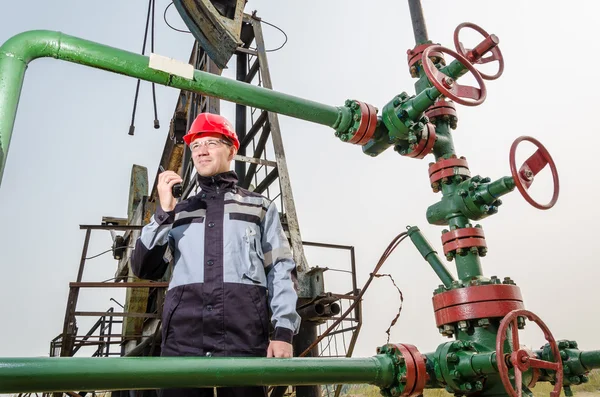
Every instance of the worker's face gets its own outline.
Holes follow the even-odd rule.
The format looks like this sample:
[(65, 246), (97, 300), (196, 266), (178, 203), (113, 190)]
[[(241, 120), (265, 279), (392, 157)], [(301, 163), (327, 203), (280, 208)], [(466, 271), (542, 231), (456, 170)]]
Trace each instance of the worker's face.
[(191, 143), (190, 148), (192, 152), (193, 163), (198, 173), (202, 176), (212, 176), (221, 173), (226, 172), (230, 170), (230, 164), (236, 152), (235, 147), (222, 142), (225, 138), (217, 133), (210, 133), (196, 139)]

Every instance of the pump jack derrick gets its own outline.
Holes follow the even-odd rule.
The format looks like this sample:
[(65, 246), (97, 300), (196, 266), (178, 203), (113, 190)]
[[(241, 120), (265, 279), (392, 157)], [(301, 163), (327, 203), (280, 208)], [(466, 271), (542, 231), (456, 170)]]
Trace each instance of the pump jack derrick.
[[(3, 170), (25, 68), (30, 60), (47, 55), (197, 93), (181, 94), (161, 164), (183, 173), (187, 195), (192, 188), (189, 160), (177, 138), (195, 114), (209, 104), (202, 94), (238, 103), (236, 125), (244, 133), (245, 147), (261, 130), (252, 158), (240, 157), (235, 169), (244, 171), (243, 181), (249, 187), (259, 166), (275, 168), (253, 182), (256, 190), (265, 192), (278, 175), (280, 188), (273, 188), (282, 210), (297, 261), (302, 299), (300, 311), (314, 312), (321, 290), (314, 287), (323, 277), (311, 277), (303, 257), (283, 151), (275, 112), (331, 127), (341, 141), (361, 146), (364, 153), (375, 157), (392, 146), (400, 155), (419, 160), (432, 153), (435, 159), (427, 170), (433, 193), (442, 192), (442, 198), (427, 209), (428, 223), (449, 227), (441, 233), (445, 259), (456, 262), (457, 278), (449, 271), (417, 227), (408, 227), (402, 238), (409, 237), (443, 283), (433, 293), (434, 320), (441, 334), (454, 339), (440, 344), (434, 352), (421, 353), (414, 344), (392, 343), (379, 347), (376, 356), (365, 358), (203, 358), (153, 357), (106, 360), (94, 358), (0, 358), (0, 392), (149, 389), (154, 388), (265, 385), (319, 385), (353, 383), (369, 383), (379, 386), (384, 396), (420, 396), (425, 388), (443, 388), (457, 395), (500, 396), (521, 396), (543, 380), (555, 385), (550, 396), (571, 395), (571, 386), (586, 382), (589, 371), (600, 366), (600, 350), (582, 351), (574, 340), (556, 340), (539, 316), (525, 309), (520, 289), (511, 278), (484, 277), (480, 259), (487, 255), (488, 246), (481, 226), (471, 223), (498, 213), (501, 197), (517, 188), (527, 201), (539, 209), (550, 209), (558, 200), (559, 184), (557, 169), (548, 151), (533, 137), (517, 137), (508, 156), (511, 174), (496, 180), (471, 174), (466, 158), (457, 156), (451, 130), (457, 127), (456, 103), (474, 107), (486, 100), (485, 80), (494, 80), (503, 73), (503, 61), (498, 38), (472, 23), (459, 24), (454, 33), (455, 51), (432, 43), (428, 38), (419, 0), (409, 0), (416, 45), (407, 52), (410, 75), (417, 79), (414, 96), (402, 91), (378, 111), (374, 106), (354, 99), (335, 107), (272, 91), (258, 22), (247, 18), (245, 24), (251, 24), (258, 48), (255, 56), (249, 47), (250, 36), (245, 36), (243, 48), (236, 47), (236, 54), (253, 55), (259, 60), (247, 69), (237, 68), (241, 76), (248, 76), (255, 68), (265, 88), (226, 79), (202, 70), (188, 71), (159, 68), (147, 57), (54, 32), (26, 32), (12, 38), (0, 48), (0, 134), (0, 177)], [(158, 318), (161, 284), (135, 280), (129, 290), (127, 313), (99, 313), (105, 318), (124, 317), (124, 334), (137, 328), (144, 338), (123, 344), (124, 355), (145, 354), (158, 330), (158, 320), (153, 328), (134, 317)], [(134, 239), (141, 226), (130, 226), (148, 221), (155, 196), (146, 197), (147, 185), (145, 170), (134, 166), (128, 222), (107, 218), (103, 227), (81, 227), (87, 231), (78, 279), (80, 283), (90, 231), (96, 228), (130, 231), (115, 240), (115, 256), (123, 256), (117, 275), (126, 274), (127, 250), (121, 250), (121, 242)], [(548, 165), (554, 181), (554, 192), (547, 205), (534, 201), (527, 192), (538, 173)], [(208, 0), (174, 0), (184, 19), (200, 19), (217, 13)], [(535, 352), (521, 347), (519, 333), (528, 321), (542, 329), (547, 343)], [(78, 314), (70, 305), (60, 347), (73, 350), (76, 342), (74, 316)], [(518, 144), (527, 139), (539, 148), (518, 168), (514, 155)], [(267, 112), (252, 134), (261, 114), (243, 129), (245, 106), (262, 109)], [(466, 47), (458, 36), (463, 29), (474, 29), (482, 35), (481, 42)], [(269, 133), (276, 158), (273, 163), (259, 149)], [(493, 76), (478, 72), (477, 64), (497, 61), (498, 71)], [(475, 77), (477, 88), (456, 83), (467, 72)], [(201, 68), (211, 64), (197, 59), (202, 52), (198, 47), (192, 63)], [(214, 0), (221, 9), (244, 1)], [(80, 285), (72, 286), (68, 302), (76, 301)], [(202, 49), (213, 53), (216, 49), (209, 42)], [(456, 60), (446, 64), (445, 56)], [(306, 388), (307, 395), (317, 389)]]

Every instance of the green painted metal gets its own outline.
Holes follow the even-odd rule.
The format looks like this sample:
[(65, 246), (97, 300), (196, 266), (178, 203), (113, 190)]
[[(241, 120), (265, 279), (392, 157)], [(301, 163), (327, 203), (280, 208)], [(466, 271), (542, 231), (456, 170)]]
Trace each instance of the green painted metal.
[(301, 358), (285, 359), (263, 358), (217, 358), (175, 357), (113, 358), (0, 358), (0, 393), (40, 392), (49, 391), (148, 389), (174, 387), (195, 387), (269, 385), (303, 385), (353, 383), (366, 383), (388, 388), (393, 382), (396, 369), (392, 363), (391, 357), (386, 355), (379, 355), (369, 358)]
[(432, 247), (418, 227), (414, 226), (408, 228), (408, 234), (411, 240), (423, 257), (429, 263), (444, 285), (448, 288), (450, 288), (455, 280), (453, 276), (441, 261), (438, 256), (436, 251)]
[(208, 73), (195, 70), (193, 80), (150, 68), (148, 57), (64, 34), (59, 32), (38, 30), (21, 33), (7, 40), (0, 48), (0, 183), (3, 174), (18, 103), (27, 64), (33, 60), (42, 57), (50, 57), (121, 74), (167, 86), (199, 93), (237, 103), (270, 111), (344, 130), (348, 127), (350, 120), (349, 110), (343, 107), (334, 107)]

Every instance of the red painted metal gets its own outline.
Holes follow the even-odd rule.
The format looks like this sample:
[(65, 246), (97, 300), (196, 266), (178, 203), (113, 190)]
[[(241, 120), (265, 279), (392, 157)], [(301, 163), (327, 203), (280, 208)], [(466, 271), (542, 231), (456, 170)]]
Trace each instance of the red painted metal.
[(413, 150), (409, 153), (404, 156), (408, 157), (421, 159), (431, 152), (436, 141), (435, 127), (432, 123), (427, 123), (426, 127), (423, 132), (421, 138), (419, 142)]
[(441, 160), (429, 166), (430, 183), (432, 184), (438, 182), (444, 178), (448, 178), (454, 176), (460, 176), (469, 177), (471, 176), (466, 159), (462, 158), (452, 158), (448, 159)]
[(523, 301), (519, 286), (504, 284), (492, 284), (488, 285), (474, 286), (455, 289), (434, 295), (433, 298), (434, 310), (438, 310), (446, 307), (463, 304), (488, 301), (511, 300)]
[(468, 168), (468, 164), (465, 158), (450, 158), (441, 160), (440, 160), (429, 167), (429, 175), (431, 176), (436, 172), (445, 168), (460, 167)]
[(493, 301), (472, 303), (454, 306), (442, 309), (435, 312), (436, 326), (440, 327), (447, 324), (452, 324), (461, 321), (465, 321), (486, 318), (499, 318), (503, 317), (511, 311), (524, 308), (523, 301), (514, 301), (504, 300), (502, 301)]
[(425, 114), (428, 118), (433, 119), (437, 117), (447, 115), (457, 117), (457, 113), (453, 102), (443, 99), (439, 99), (430, 107), (425, 111)]
[(414, 345), (406, 344), (401, 344), (409, 351), (413, 358), (416, 366), (416, 370), (417, 376), (415, 384), (414, 389), (411, 394), (401, 394), (404, 396), (418, 396), (422, 395), (427, 381), (429, 377), (427, 373), (425, 360), (421, 354), (418, 350)]
[(487, 248), (484, 232), (481, 228), (474, 228), (464, 228), (453, 230), (442, 235), (442, 239), (444, 251), (444, 254), (454, 251), (459, 248), (466, 249), (473, 247), (483, 247)]
[[(537, 139), (527, 136), (521, 136), (515, 140), (511, 146), (509, 157), (509, 162), (512, 176), (516, 186), (519, 191), (528, 203), (538, 209), (545, 210), (552, 208), (556, 203), (558, 198), (560, 189), (557, 168), (551, 156), (545, 147)], [(553, 194), (549, 203), (544, 205), (537, 202), (531, 197), (527, 191), (533, 182), (534, 178), (546, 165), (549, 165), (552, 173), (554, 188)], [(529, 141), (538, 147), (538, 150), (526, 160), (517, 172), (515, 159), (517, 146), (521, 141)]]
[(414, 358), (408, 349), (402, 344), (394, 344), (405, 360), (405, 364), (407, 372), (406, 378), (406, 382), (404, 390), (401, 396), (412, 396), (417, 380), (417, 366)]
[(444, 244), (452, 240), (470, 237), (478, 237), (485, 238), (484, 230), (480, 228), (476, 228), (470, 227), (472, 228), (462, 228), (453, 230), (443, 234), (442, 237), (442, 241)]
[[(437, 45), (428, 47), (423, 53), (422, 58), (423, 69), (429, 80), (444, 96), (466, 106), (477, 106), (484, 102), (487, 92), (484, 81), (480, 74), (466, 58), (459, 54), (447, 48)], [(464, 85), (460, 85), (437, 69), (429, 58), (431, 52), (440, 52), (448, 54), (452, 56), (473, 74), (480, 88)]]
[[(495, 61), (499, 61), (499, 67), (497, 72), (493, 75), (486, 74), (480, 71), (479, 72), (484, 80), (494, 80), (498, 78), (503, 74), (504, 66), (504, 60), (500, 48), (496, 46), (499, 42), (498, 38), (494, 35), (490, 35), (483, 29), (474, 23), (465, 22), (458, 25), (454, 32), (454, 43), (457, 51), (471, 62), (478, 64), (483, 64)], [(472, 50), (466, 49), (460, 41), (459, 38), (459, 32), (464, 28), (470, 28), (482, 34), (485, 38), (482, 43)], [(490, 46), (495, 46), (491, 50), (491, 55), (482, 58), (482, 54), (486, 52)]]
[[(532, 368), (554, 370), (556, 376), (554, 388), (550, 395), (552, 397), (559, 397), (563, 383), (563, 365), (558, 346), (551, 332), (544, 322), (535, 313), (523, 309), (512, 311), (505, 316), (501, 322), (498, 330), (496, 342), (496, 361), (501, 379), (507, 393), (513, 397), (522, 397), (522, 372)], [(552, 355), (557, 361), (553, 362), (532, 358), (526, 349), (521, 349), (519, 341), (517, 319), (519, 317), (524, 317), (535, 323), (542, 329), (545, 338), (552, 350)], [(504, 353), (504, 347), (507, 337), (507, 333), (509, 325), (511, 326), (511, 338), (514, 351), (509, 355)], [(513, 366), (515, 383), (516, 388), (512, 386), (509, 376), (509, 371), (507, 363), (508, 358)]]
[[(421, 57), (426, 48), (433, 45), (432, 43), (428, 43), (419, 45), (412, 49), (407, 50), (407, 57), (409, 68), (415, 65), (419, 61), (421, 61)], [(428, 56), (443, 58), (443, 52), (435, 51)]]
[(487, 246), (485, 238), (471, 237), (452, 241), (443, 245), (444, 254), (447, 254), (458, 249), (468, 249), (474, 247), (488, 248)]
[(356, 144), (362, 139), (364, 135), (367, 130), (369, 118), (369, 111), (365, 103), (358, 101), (354, 101), (359, 104), (361, 112), (361, 120), (358, 128), (356, 132), (353, 136), (348, 142), (352, 144)]
[(434, 295), (432, 299), (434, 308), (437, 326), (454, 323), (459, 321), (483, 318), (503, 317), (512, 310), (524, 308), (522, 294), (521, 296), (520, 288), (514, 285), (496, 284), (475, 286), (455, 289)]
[(368, 116), (368, 122), (365, 133), (363, 137), (357, 144), (360, 145), (365, 145), (373, 136), (377, 126), (377, 111), (375, 107), (369, 104), (366, 104), (369, 115)]

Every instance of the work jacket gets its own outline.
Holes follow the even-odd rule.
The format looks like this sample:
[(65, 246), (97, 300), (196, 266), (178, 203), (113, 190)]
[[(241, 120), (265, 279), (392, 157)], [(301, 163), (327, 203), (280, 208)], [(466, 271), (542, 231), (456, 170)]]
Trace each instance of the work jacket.
[(170, 263), (165, 257), (168, 246), (173, 258), (173, 270), (165, 300), (162, 319), (162, 356), (265, 356), (269, 340), (269, 306), (272, 312), (270, 320), (274, 330), (271, 340), (291, 342), (299, 327), (300, 319), (295, 310), (297, 298), (292, 277), (295, 266), (287, 239), (282, 228), (275, 204), (262, 196), (236, 186), (237, 176), (232, 171), (209, 177), (197, 177), (201, 192), (177, 204), (173, 211), (165, 212), (158, 206), (155, 214), (144, 228), (132, 254), (131, 265), (134, 275), (144, 279), (161, 279)]

